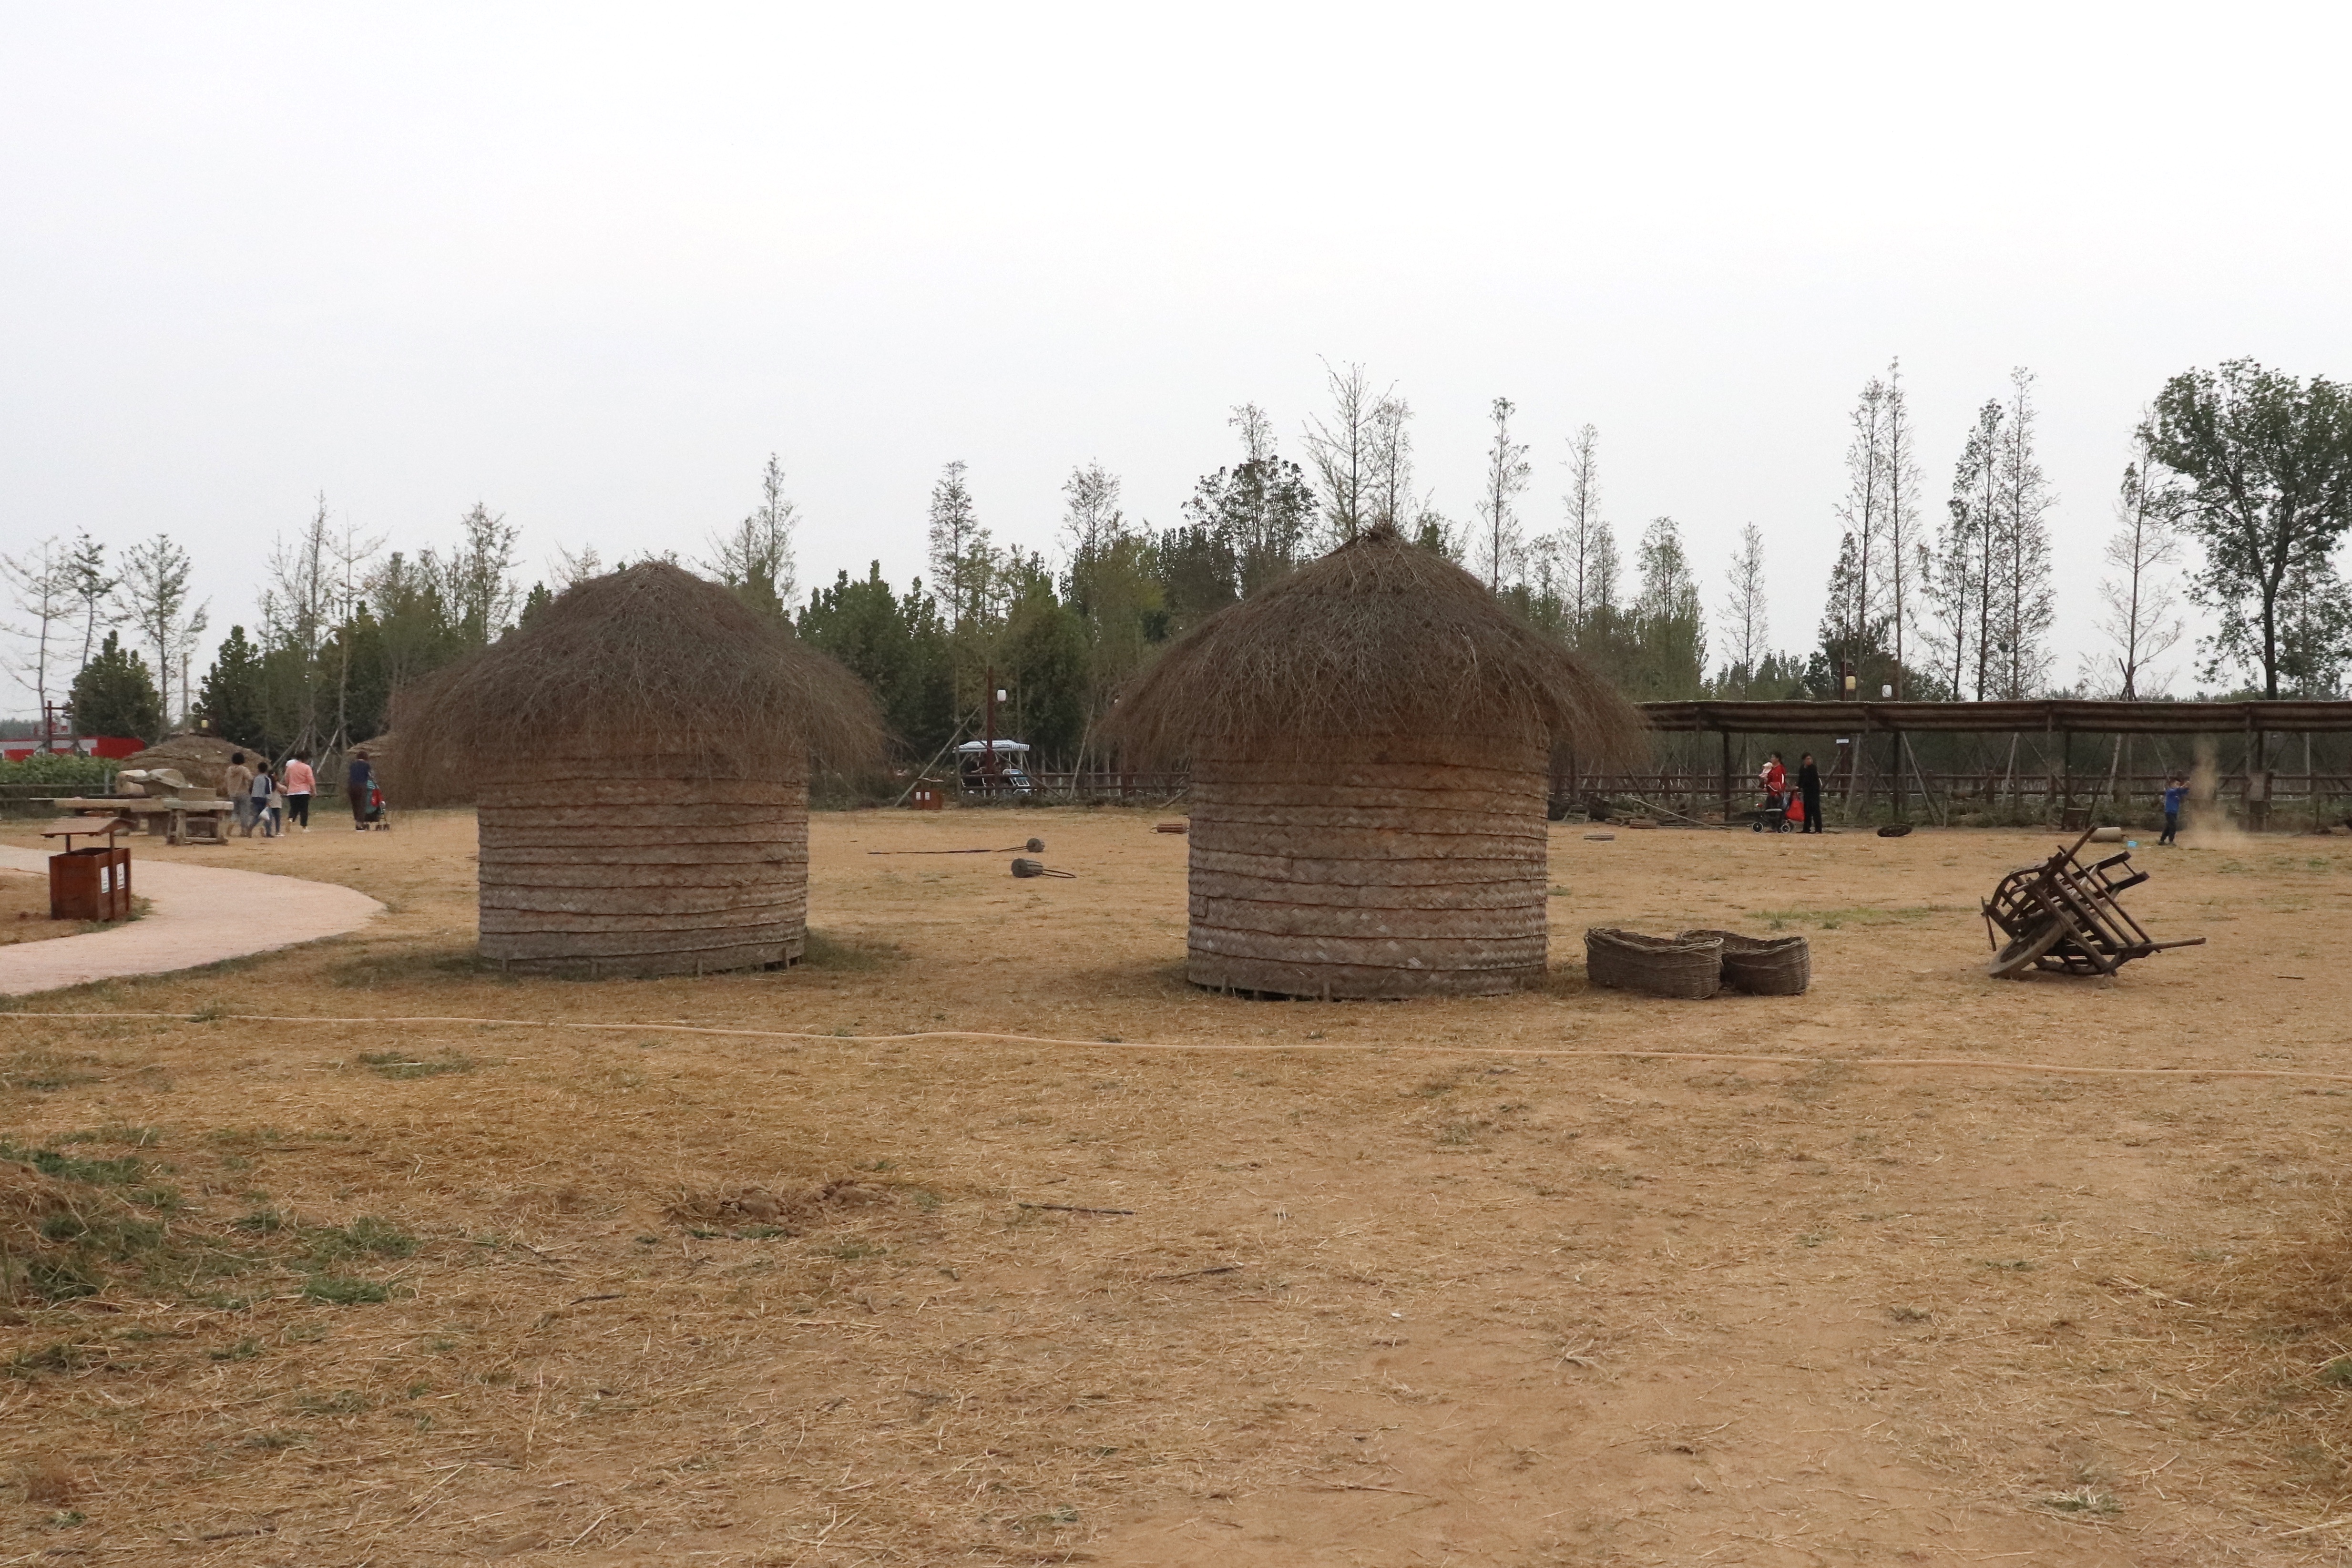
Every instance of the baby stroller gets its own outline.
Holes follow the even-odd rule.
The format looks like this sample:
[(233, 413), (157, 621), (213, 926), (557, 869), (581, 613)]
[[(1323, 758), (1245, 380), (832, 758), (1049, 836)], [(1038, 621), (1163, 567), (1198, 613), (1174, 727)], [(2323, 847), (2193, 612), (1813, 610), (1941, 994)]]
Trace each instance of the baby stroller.
[(381, 784), (372, 779), (369, 785), (369, 793), (362, 826), (388, 832), (392, 826)]
[(1790, 833), (1799, 831), (1805, 820), (1802, 798), (1794, 792), (1787, 792), (1778, 797), (1778, 804), (1769, 804), (1751, 816), (1751, 830), (1757, 832)]

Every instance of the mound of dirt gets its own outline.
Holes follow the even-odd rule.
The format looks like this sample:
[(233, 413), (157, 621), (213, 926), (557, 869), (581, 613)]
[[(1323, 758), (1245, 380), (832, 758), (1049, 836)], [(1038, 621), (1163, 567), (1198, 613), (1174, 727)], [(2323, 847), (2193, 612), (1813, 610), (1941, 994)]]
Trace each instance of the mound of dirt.
[(247, 749), (249, 761), (254, 753), (249, 749), (237, 747), (216, 737), (183, 732), (140, 752), (125, 761), (125, 768), (147, 769), (170, 768), (177, 770), (191, 782), (217, 793), (223, 788), (225, 772), (234, 752)]
[(824, 1223), (826, 1219), (845, 1212), (872, 1209), (890, 1205), (894, 1196), (888, 1190), (840, 1178), (797, 1193), (779, 1193), (763, 1186), (750, 1186), (721, 1192), (684, 1194), (664, 1212), (670, 1221), (684, 1225), (717, 1225), (745, 1224), (777, 1227), (789, 1234)]

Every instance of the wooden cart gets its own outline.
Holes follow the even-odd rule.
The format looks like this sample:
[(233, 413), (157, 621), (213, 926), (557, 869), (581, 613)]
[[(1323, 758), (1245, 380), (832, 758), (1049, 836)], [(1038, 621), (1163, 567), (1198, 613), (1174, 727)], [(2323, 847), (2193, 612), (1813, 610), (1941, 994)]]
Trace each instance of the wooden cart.
[(2019, 977), (2031, 968), (2081, 975), (2115, 974), (2123, 963), (2166, 949), (2204, 944), (2203, 937), (2158, 943), (2119, 905), (2120, 893), (2147, 879), (2148, 872), (2129, 870), (2129, 850), (2085, 865), (2076, 855), (2095, 829), (2085, 827), (2082, 836), (2041, 864), (2007, 873), (1981, 907), (1995, 953), (1987, 969), (1993, 977)]

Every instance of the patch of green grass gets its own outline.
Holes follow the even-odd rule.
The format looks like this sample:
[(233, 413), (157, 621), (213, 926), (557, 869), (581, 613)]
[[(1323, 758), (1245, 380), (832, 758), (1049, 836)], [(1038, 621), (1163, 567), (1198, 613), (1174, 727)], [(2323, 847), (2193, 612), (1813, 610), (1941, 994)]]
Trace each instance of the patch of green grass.
[(305, 1281), (301, 1293), (306, 1300), (339, 1306), (383, 1303), (391, 1299), (391, 1287), (381, 1282), (348, 1276), (315, 1275)]
[(276, 1233), (285, 1228), (289, 1222), (283, 1215), (272, 1208), (260, 1208), (246, 1214), (233, 1222), (234, 1227), (239, 1231), (264, 1235)]
[(473, 1058), (454, 1051), (444, 1051), (437, 1057), (427, 1059), (414, 1058), (400, 1052), (362, 1053), (357, 1059), (382, 1077), (393, 1079), (414, 1079), (474, 1070), (478, 1064)]
[(50, 1049), (32, 1047), (0, 1058), (0, 1090), (17, 1089), (47, 1093), (100, 1081), (100, 1074), (83, 1069), (97, 1059), (89, 1056), (68, 1057)]
[(207, 1352), (214, 1362), (236, 1362), (253, 1359), (262, 1354), (262, 1347), (257, 1339), (249, 1337), (239, 1340), (231, 1345)]
[(96, 1129), (65, 1134), (57, 1140), (58, 1144), (67, 1145), (90, 1142), (146, 1147), (160, 1144), (165, 1134), (165, 1130), (159, 1127), (135, 1127), (110, 1123)]
[(296, 1430), (277, 1428), (254, 1433), (240, 1440), (243, 1447), (266, 1450), (281, 1450), (305, 1443), (309, 1440), (307, 1435)]
[(19, 1350), (0, 1366), (0, 1374), (17, 1379), (30, 1379), (45, 1373), (62, 1374), (79, 1371), (92, 1361), (89, 1347), (74, 1342), (57, 1342), (37, 1349)]
[(2352, 1357), (2339, 1357), (2326, 1363), (2319, 1371), (2316, 1378), (2323, 1385), (2338, 1388), (2352, 1387)]
[(1889, 1317), (1896, 1322), (1914, 1323), (1931, 1321), (1934, 1314), (1924, 1310), (1908, 1306), (1897, 1306), (1889, 1310)]
[(300, 1394), (293, 1400), (294, 1407), (302, 1413), (314, 1415), (343, 1415), (362, 1414), (370, 1408), (370, 1401), (358, 1391), (346, 1389), (329, 1394)]
[(359, 1257), (404, 1258), (414, 1256), (419, 1246), (418, 1240), (379, 1216), (362, 1215), (345, 1227), (324, 1227), (307, 1233), (309, 1257), (315, 1263), (322, 1266)]
[(0, 1140), (0, 1157), (28, 1164), (55, 1180), (95, 1185), (124, 1185), (141, 1181), (148, 1174), (149, 1163), (129, 1154), (110, 1159), (80, 1159), (50, 1148), (26, 1149)]

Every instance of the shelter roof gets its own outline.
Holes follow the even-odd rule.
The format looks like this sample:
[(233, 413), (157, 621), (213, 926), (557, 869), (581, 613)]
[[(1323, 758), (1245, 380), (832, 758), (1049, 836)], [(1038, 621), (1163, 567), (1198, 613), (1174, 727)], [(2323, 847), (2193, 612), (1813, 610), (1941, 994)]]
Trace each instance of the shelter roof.
[(2352, 701), (2136, 701), (2050, 699), (2016, 701), (1949, 702), (1838, 701), (1691, 701), (1643, 703), (1637, 706), (1652, 728), (1660, 731), (1745, 734), (1848, 734), (1866, 732), (1988, 732), (2025, 731), (2136, 734), (2219, 734), (2262, 731), (2280, 732), (2352, 732)]

